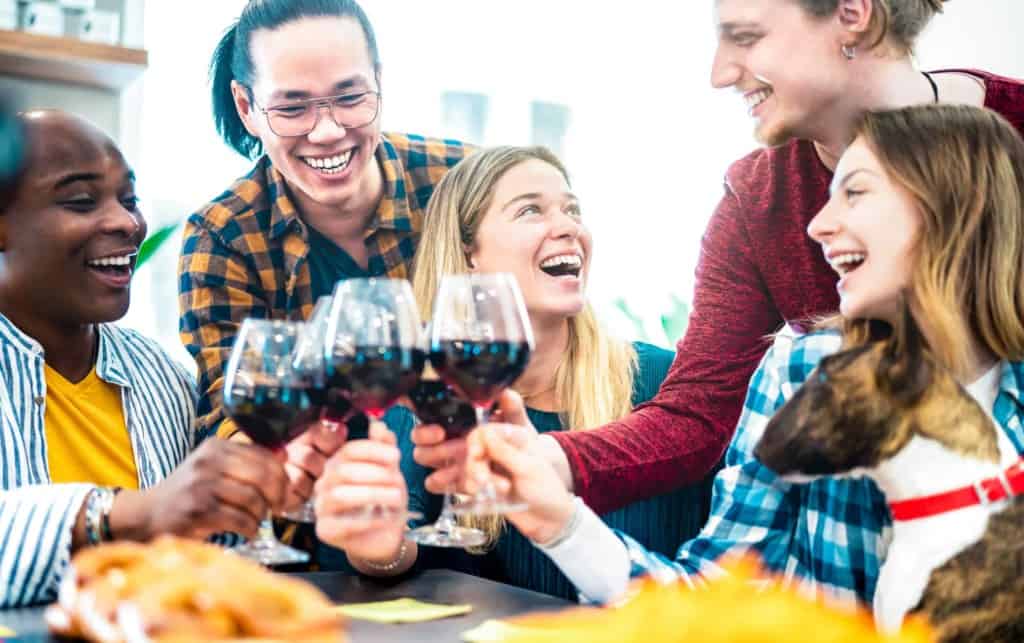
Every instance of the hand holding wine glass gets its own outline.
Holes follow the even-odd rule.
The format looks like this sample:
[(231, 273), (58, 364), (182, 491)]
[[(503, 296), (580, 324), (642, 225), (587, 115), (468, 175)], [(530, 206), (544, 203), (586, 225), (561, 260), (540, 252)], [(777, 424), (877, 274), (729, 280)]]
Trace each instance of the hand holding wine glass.
[[(311, 402), (308, 390), (309, 384), (294, 367), (294, 354), (302, 326), (300, 322), (246, 319), (241, 326), (225, 371), (223, 398), (225, 412), (254, 443), (282, 454), (287, 443), (310, 427), (319, 412)], [(269, 514), (262, 524), (256, 539), (235, 548), (235, 552), (268, 565), (307, 562), (308, 554), (282, 544), (275, 538)]]
[[(379, 424), (387, 410), (401, 397), (408, 394), (419, 380), (426, 358), (421, 345), (419, 316), (409, 281), (371, 278), (346, 280), (338, 283), (335, 290), (328, 322), (325, 349), (325, 369), (328, 389), (340, 392), (357, 409)], [(368, 504), (363, 511), (384, 511), (396, 518), (410, 519), (414, 514), (404, 511), (397, 513), (382, 505)]]
[(498, 402), (502, 418), (508, 421), (491, 423), (477, 427), (467, 438), (466, 489), (473, 494), (486, 485), (493, 485), (498, 492), (522, 500), (526, 508), (520, 511), (505, 512), (505, 518), (529, 540), (542, 544), (552, 541), (565, 529), (571, 519), (574, 508), (573, 497), (565, 488), (552, 464), (531, 449), (536, 436), (532, 430), (522, 425), (526, 413), (520, 398), (514, 391), (505, 391)]
[[(430, 337), (430, 362), (442, 379), (475, 408), (477, 424), (486, 424), (491, 407), (503, 390), (521, 376), (527, 365), (533, 345), (532, 331), (520, 290), (514, 276), (507, 274), (471, 274), (449, 275), (442, 279), (435, 301)], [(484, 485), (473, 498), (455, 505), (456, 513), (492, 514), (525, 509), (522, 504), (501, 497), (491, 485)]]

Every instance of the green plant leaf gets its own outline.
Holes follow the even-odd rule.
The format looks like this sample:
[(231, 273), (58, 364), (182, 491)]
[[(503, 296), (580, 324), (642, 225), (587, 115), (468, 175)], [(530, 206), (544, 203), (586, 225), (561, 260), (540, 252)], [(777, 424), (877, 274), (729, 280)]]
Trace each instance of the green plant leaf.
[(613, 304), (633, 325), (635, 329), (637, 338), (641, 341), (648, 341), (648, 336), (642, 318), (635, 314), (624, 299), (620, 297), (614, 300)]
[(672, 307), (669, 313), (661, 316), (661, 324), (667, 339), (671, 343), (678, 342), (683, 336), (687, 327), (690, 310), (689, 304), (674, 294), (671, 293)]
[(146, 238), (139, 249), (136, 265), (136, 270), (146, 263), (180, 227), (179, 223), (164, 225)]

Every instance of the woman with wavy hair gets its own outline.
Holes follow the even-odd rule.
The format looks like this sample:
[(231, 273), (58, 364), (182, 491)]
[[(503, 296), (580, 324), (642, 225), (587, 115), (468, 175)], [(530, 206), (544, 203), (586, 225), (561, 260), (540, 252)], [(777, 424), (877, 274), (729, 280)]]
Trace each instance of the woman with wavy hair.
[[(809, 224), (808, 234), (839, 276), (839, 315), (814, 332), (796, 337), (780, 336), (762, 360), (751, 381), (739, 425), (714, 486), (711, 516), (700, 536), (682, 545), (673, 563), (646, 550), (625, 534), (617, 538), (557, 484), (553, 466), (530, 454), (507, 436), (515, 427), (490, 425), (470, 435), (471, 464), (492, 463), (510, 475), (497, 481), (499, 490), (510, 489), (529, 504), (530, 510), (507, 518), (535, 543), (559, 542), (547, 552), (586, 596), (608, 601), (624, 591), (630, 574), (657, 572), (690, 576), (722, 573), (715, 561), (724, 554), (755, 550), (772, 570), (809, 589), (842, 601), (871, 603), (892, 536), (890, 511), (879, 488), (867, 478), (824, 477), (805, 484), (784, 481), (753, 455), (769, 420), (799, 389), (825, 357), (845, 348), (885, 340), (901, 317), (904, 301), (936, 362), (949, 370), (996, 423), (1018, 458), (1023, 453), (1024, 387), (1024, 140), (1002, 116), (973, 106), (916, 106), (866, 115), (854, 129), (855, 139), (838, 162), (829, 200)], [(958, 478), (941, 464), (924, 462), (920, 475)]]
[[(542, 147), (499, 147), (475, 153), (451, 170), (439, 184), (429, 204), (414, 266), (413, 288), (424, 319), (430, 320), (435, 294), (444, 275), (503, 272), (515, 274), (521, 288), (536, 344), (525, 373), (511, 386), (525, 404), (530, 419), (540, 432), (598, 425), (621, 417), (655, 393), (672, 359), (672, 353), (641, 342), (630, 343), (613, 338), (598, 321), (585, 295), (592, 257), (592, 240), (577, 197), (571, 191), (568, 172), (554, 155)], [(352, 564), (368, 574), (401, 573), (416, 561), (418, 554), (415, 544), (403, 541), (403, 526), (360, 525), (333, 517), (368, 503), (403, 503), (407, 484), (411, 507), (434, 518), (440, 501), (422, 488), (426, 470), (412, 462), (412, 414), (406, 413), (390, 422), (398, 440), (377, 434), (377, 444), (350, 442), (331, 460), (321, 486), (318, 532), (322, 540), (343, 548)], [(567, 597), (575, 595), (571, 586), (550, 562), (513, 531), (503, 530), (502, 518), (463, 518), (487, 534), (489, 542), (471, 557), (447, 563), (526, 588)], [(703, 483), (635, 503), (603, 517), (609, 524), (626, 532), (656, 551), (671, 555), (680, 537), (696, 533), (707, 514), (708, 485)], [(405, 476), (404, 482), (398, 466), (402, 459)]]

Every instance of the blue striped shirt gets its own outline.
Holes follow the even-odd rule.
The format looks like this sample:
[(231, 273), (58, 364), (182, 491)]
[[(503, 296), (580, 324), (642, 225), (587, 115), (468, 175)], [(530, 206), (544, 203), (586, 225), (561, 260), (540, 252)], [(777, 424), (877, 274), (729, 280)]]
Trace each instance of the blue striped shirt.
[[(698, 537), (681, 545), (674, 562), (651, 552), (620, 532), (631, 559), (633, 577), (649, 573), (657, 577), (701, 575), (708, 578), (723, 574), (715, 561), (726, 552), (756, 550), (768, 568), (811, 593), (841, 604), (871, 603), (891, 537), (891, 519), (884, 497), (873, 481), (866, 478), (850, 479), (823, 478), (807, 484), (786, 483), (754, 458), (753, 452), (771, 416), (795, 393), (822, 358), (839, 350), (841, 339), (837, 332), (820, 332), (797, 337), (780, 336), (762, 360), (751, 381), (737, 431), (726, 454), (725, 467), (716, 477), (713, 490), (711, 517)], [(1024, 454), (1024, 399), (1024, 362), (1004, 362), (992, 415), (1020, 453)]]
[[(0, 314), (0, 522), (0, 609), (53, 600), (59, 581), (69, 566), (72, 530), (84, 499), (94, 484), (51, 484), (44, 424), (46, 396), (43, 348)], [(151, 487), (165, 478), (193, 449), (199, 437), (194, 433), (195, 393), (192, 377), (152, 341), (133, 331), (100, 324), (96, 371), (99, 378), (120, 388), (124, 414), (138, 471), (140, 489)]]

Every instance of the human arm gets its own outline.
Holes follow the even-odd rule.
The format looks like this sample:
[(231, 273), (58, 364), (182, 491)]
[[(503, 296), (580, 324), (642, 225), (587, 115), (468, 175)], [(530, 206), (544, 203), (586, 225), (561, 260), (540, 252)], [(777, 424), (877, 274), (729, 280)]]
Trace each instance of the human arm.
[(197, 432), (200, 438), (216, 434), (221, 437), (229, 437), (237, 431), (233, 422), (225, 417), (221, 403), (221, 391), (223, 387), (223, 371), (242, 321), (247, 317), (266, 318), (270, 312), (256, 272), (245, 259), (193, 217), (185, 225), (182, 253), (179, 262), (179, 331), (182, 342), (195, 360), (198, 368)]
[[(675, 360), (656, 396), (623, 418), (599, 428), (546, 434), (538, 443), (563, 473), (572, 472), (570, 488), (600, 514), (701, 479), (719, 461), (739, 418), (748, 381), (766, 348), (764, 337), (779, 328), (783, 321), (762, 281), (743, 216), (743, 205), (734, 193), (728, 190), (710, 221), (704, 236), (697, 270), (693, 309), (685, 337), (679, 343)], [(557, 441), (561, 455), (542, 439)]]
[[(520, 426), (494, 424), (470, 435), (468, 481), (491, 477), (500, 491), (510, 491), (530, 507), (525, 511), (507, 516), (531, 542), (544, 544), (559, 540), (563, 545), (541, 547), (589, 599), (603, 602), (614, 598), (624, 586), (622, 577), (650, 574), (660, 577), (679, 576), (689, 580), (722, 572), (715, 562), (722, 554), (752, 549), (758, 551), (770, 568), (781, 569), (789, 558), (792, 534), (801, 510), (801, 489), (782, 481), (751, 455), (769, 418), (792, 392), (790, 344), (783, 339), (768, 353), (752, 379), (737, 432), (726, 458), (726, 468), (716, 476), (711, 516), (700, 536), (682, 545), (675, 561), (648, 551), (624, 534), (617, 533), (622, 548), (594, 544), (606, 542), (611, 531), (598, 520), (579, 520), (575, 529), (569, 528), (572, 522), (571, 497), (552, 481), (554, 474), (549, 465), (527, 453)], [(596, 549), (601, 549), (602, 566), (581, 566), (581, 561), (594, 559)]]
[[(267, 508), (280, 506), (285, 491), (285, 476), (280, 464), (267, 452), (252, 446), (210, 440), (191, 455), (164, 481), (146, 490), (124, 490), (116, 495), (109, 514), (110, 531), (114, 539), (146, 541), (163, 532), (200, 539), (223, 531), (253, 535), (260, 519)], [(72, 553), (87, 545), (84, 510), (86, 498), (97, 486), (89, 484), (48, 484), (26, 486), (0, 491), (0, 534), (4, 535), (0, 551), (0, 577), (4, 590), (0, 595), (0, 609), (53, 600), (59, 580), (66, 574)]]

